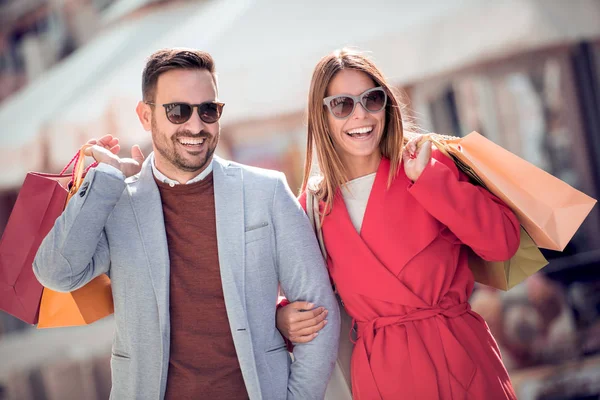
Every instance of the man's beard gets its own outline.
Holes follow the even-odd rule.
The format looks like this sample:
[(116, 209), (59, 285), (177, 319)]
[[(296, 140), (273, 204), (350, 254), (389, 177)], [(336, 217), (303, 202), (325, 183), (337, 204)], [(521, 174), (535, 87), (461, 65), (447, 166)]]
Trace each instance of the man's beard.
[[(152, 137), (155, 149), (166, 160), (179, 170), (187, 172), (194, 172), (202, 170), (207, 166), (213, 155), (217, 144), (212, 135), (204, 131), (197, 133), (193, 133), (188, 130), (179, 131), (169, 138), (159, 131), (153, 117), (152, 126)], [(191, 138), (205, 138), (204, 145), (206, 149), (204, 156), (193, 160), (190, 160), (183, 157), (175, 150), (177, 146), (181, 146), (176, 139), (184, 137)]]

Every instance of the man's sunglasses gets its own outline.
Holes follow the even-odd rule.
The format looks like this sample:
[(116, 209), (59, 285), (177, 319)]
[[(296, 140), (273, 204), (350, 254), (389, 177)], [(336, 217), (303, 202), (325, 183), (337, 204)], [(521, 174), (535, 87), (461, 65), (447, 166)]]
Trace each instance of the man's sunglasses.
[(385, 108), (387, 101), (387, 95), (385, 91), (382, 87), (376, 87), (367, 90), (358, 96), (354, 96), (346, 94), (330, 96), (323, 99), (323, 103), (329, 110), (336, 119), (345, 119), (352, 115), (357, 104), (360, 103), (367, 112), (374, 113), (379, 112)]
[[(197, 108), (198, 115), (203, 122), (210, 124), (217, 122), (221, 116), (225, 104), (219, 102), (213, 101), (211, 102), (206, 102), (199, 104), (177, 103), (173, 103), (161, 104), (165, 109), (167, 119), (174, 124), (182, 124), (186, 122), (191, 118), (194, 108)], [(156, 106), (156, 104), (151, 102), (145, 102), (146, 104)]]

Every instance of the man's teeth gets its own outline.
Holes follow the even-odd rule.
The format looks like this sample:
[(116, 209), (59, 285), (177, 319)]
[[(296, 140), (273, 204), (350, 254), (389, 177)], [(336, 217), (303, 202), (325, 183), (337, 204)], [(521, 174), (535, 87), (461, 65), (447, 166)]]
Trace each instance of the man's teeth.
[(357, 134), (365, 134), (370, 133), (373, 129), (373, 127), (361, 127), (363, 128), (358, 128), (347, 131), (347, 134), (352, 135), (350, 136)]
[(202, 144), (205, 140), (205, 138), (195, 139), (191, 139), (188, 138), (184, 139), (179, 139), (179, 142), (184, 145), (198, 145)]

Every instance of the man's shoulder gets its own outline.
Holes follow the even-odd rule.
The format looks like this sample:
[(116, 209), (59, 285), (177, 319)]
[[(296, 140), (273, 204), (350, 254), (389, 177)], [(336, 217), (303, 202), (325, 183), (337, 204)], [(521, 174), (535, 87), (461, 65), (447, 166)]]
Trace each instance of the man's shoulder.
[(274, 181), (277, 180), (281, 180), (284, 175), (282, 172), (274, 170), (257, 167), (219, 158), (216, 162), (219, 162), (228, 168), (237, 168), (241, 169), (243, 173), (244, 179), (270, 180)]

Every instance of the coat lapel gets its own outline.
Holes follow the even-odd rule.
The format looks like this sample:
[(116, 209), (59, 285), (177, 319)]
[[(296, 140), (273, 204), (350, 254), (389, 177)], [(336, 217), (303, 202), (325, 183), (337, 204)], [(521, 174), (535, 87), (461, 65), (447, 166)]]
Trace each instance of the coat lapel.
[(239, 330), (247, 328), (245, 320), (246, 305), (245, 300), (245, 265), (244, 260), (245, 256), (244, 231), (244, 194), (241, 168), (230, 164), (226, 161), (215, 156), (213, 164), (213, 173), (215, 198), (216, 226), (218, 246), (218, 254), (224, 295), (230, 322), (236, 321), (231, 327)]
[(394, 181), (388, 190), (387, 183), (390, 167), (389, 159), (383, 158), (373, 186), (372, 193), (365, 214), (361, 232), (361, 236), (367, 245), (378, 259), (397, 277), (413, 257), (430, 245), (440, 233), (442, 225), (425, 210), (409, 192), (409, 188), (412, 183), (406, 175), (402, 163)]
[(169, 308), (169, 289), (170, 265), (162, 205), (160, 194), (153, 175), (150, 156), (145, 161), (137, 181), (127, 185), (139, 230), (145, 250), (154, 292), (157, 300), (161, 333), (164, 337), (168, 337), (170, 323)]
[[(428, 214), (406, 190), (410, 183), (402, 169), (388, 190), (387, 183), (390, 165), (389, 160), (383, 158), (378, 169), (375, 181), (367, 204), (360, 234), (356, 233), (340, 191), (336, 197), (331, 213), (324, 219), (323, 228), (327, 247), (333, 262), (330, 265), (330, 271), (342, 295), (345, 288), (372, 298), (418, 307), (428, 306), (422, 299), (414, 293), (402, 282), (401, 271), (413, 257), (428, 246), (438, 236), (440, 229), (439, 223)], [(353, 248), (351, 254), (346, 249)], [(365, 279), (367, 269), (369, 279)]]
[[(326, 244), (331, 261), (328, 265), (332, 277), (343, 299), (346, 291), (350, 293), (359, 293), (370, 298), (417, 307), (422, 307), (426, 305), (421, 298), (414, 293), (395, 275), (389, 269), (383, 262), (378, 259), (354, 228), (341, 198), (335, 202), (331, 213), (324, 219), (323, 228)], [(351, 253), (347, 249), (352, 249)]]

